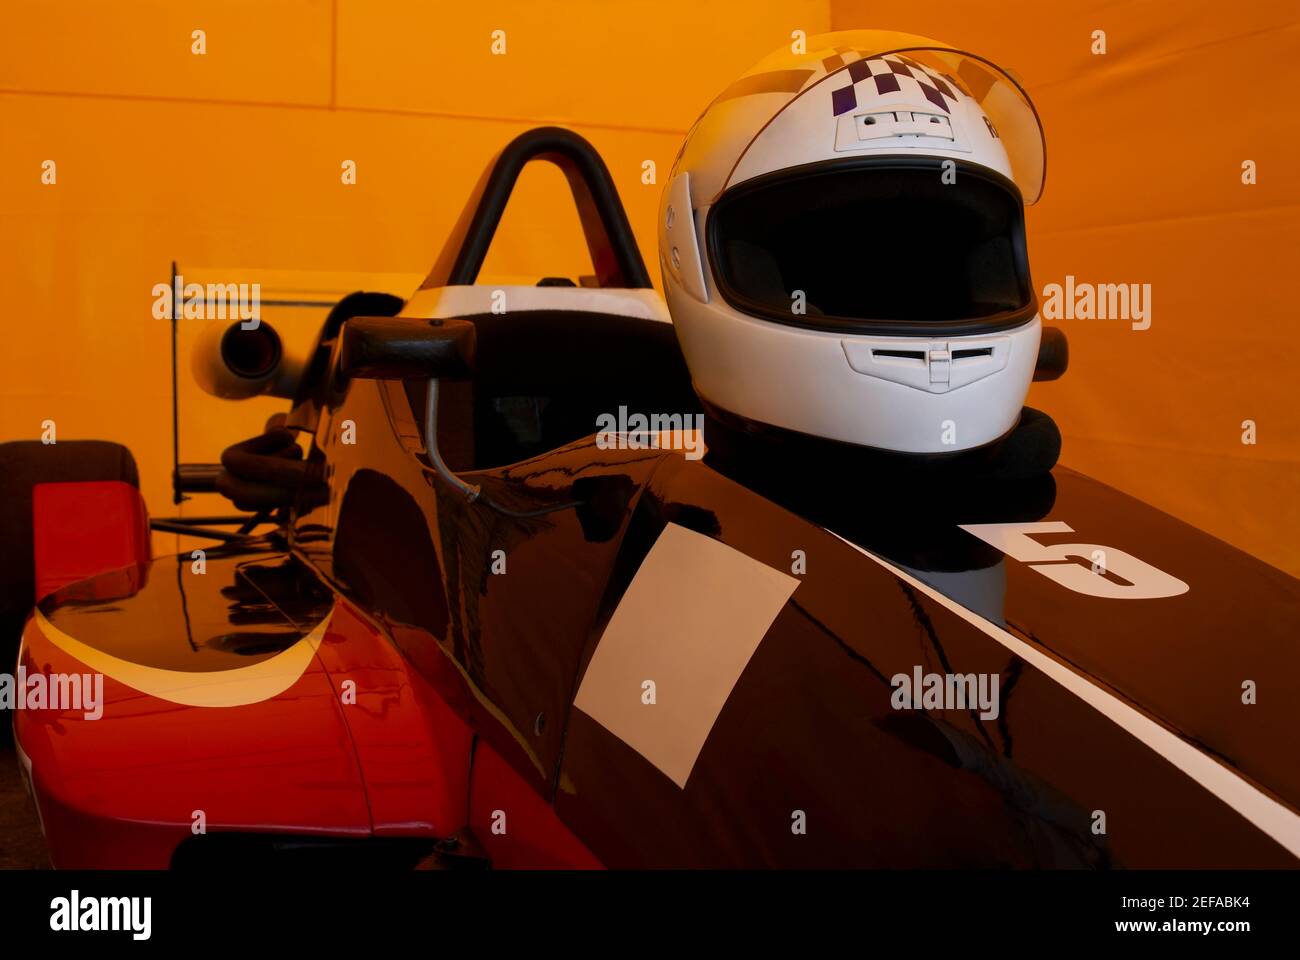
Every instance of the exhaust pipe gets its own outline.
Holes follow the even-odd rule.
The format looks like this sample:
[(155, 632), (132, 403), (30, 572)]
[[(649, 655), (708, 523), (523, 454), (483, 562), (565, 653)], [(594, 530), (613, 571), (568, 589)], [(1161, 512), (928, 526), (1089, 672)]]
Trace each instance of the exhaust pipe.
[(239, 321), (219, 321), (210, 322), (200, 334), (192, 353), (192, 374), (203, 391), (223, 399), (237, 400), (263, 395), (293, 399), (304, 365), (302, 358), (287, 354), (281, 336), (265, 319), (252, 329), (244, 329)]

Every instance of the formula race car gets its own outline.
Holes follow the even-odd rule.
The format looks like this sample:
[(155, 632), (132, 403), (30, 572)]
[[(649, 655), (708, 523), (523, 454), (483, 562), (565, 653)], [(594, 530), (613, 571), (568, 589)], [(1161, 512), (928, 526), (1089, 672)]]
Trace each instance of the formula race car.
[[(1300, 856), (1300, 769), (1293, 750), (1300, 714), (1300, 583), (1281, 572), (1106, 485), (1055, 464), (1060, 437), (1049, 417), (1027, 408), (998, 442), (948, 457), (912, 456), (757, 430), (702, 405), (602, 160), (577, 134), (547, 127), (521, 135), (496, 158), (424, 285), (409, 299), (359, 292), (336, 304), (297, 371), (272, 325), (228, 327), (197, 362), (215, 393), (284, 395), (292, 407), (213, 465), (179, 465), (179, 491), (220, 490), (242, 511), (237, 520), (153, 520), (215, 543), (207, 550), (155, 558), (130, 455), (114, 444), (19, 443), (0, 446), (13, 537), (32, 536), (34, 565), (5, 586), (39, 600), (26, 620), (12, 693), (16, 741), (55, 866), (105, 868), (360, 862), (403, 867), (1295, 867)], [(501, 287), (475, 282), (519, 169), (534, 158), (558, 163), (573, 189), (597, 276)], [(1043, 335), (1037, 376), (1058, 377), (1066, 365), (1063, 336)]]

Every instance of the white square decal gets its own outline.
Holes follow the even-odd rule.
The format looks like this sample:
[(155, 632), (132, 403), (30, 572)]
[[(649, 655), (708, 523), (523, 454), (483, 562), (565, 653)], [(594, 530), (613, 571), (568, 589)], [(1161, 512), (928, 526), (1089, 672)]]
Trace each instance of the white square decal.
[(764, 635), (799, 583), (798, 579), (760, 562), (720, 542), (676, 524), (669, 524), (659, 536), (619, 603), (597, 645), (574, 700), (576, 706), (655, 765), (679, 786), (683, 788), (723, 706)]

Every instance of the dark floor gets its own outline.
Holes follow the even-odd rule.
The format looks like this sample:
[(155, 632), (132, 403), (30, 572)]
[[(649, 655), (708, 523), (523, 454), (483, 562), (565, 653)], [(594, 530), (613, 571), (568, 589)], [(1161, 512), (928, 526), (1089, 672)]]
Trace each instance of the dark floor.
[(50, 869), (35, 807), (26, 789), (19, 767), (19, 763), (10, 736), (2, 736), (0, 740), (0, 869)]

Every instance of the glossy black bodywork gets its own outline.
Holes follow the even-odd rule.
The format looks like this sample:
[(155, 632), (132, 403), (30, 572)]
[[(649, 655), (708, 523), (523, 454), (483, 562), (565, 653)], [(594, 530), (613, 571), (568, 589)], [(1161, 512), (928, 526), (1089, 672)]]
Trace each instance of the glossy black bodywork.
[(328, 614), (333, 595), (279, 543), (256, 539), (236, 546), (205, 551), (203, 575), (195, 575), (190, 554), (159, 558), (147, 567), (125, 568), (68, 586), (44, 598), (38, 607), (55, 627), (96, 649), (141, 666), (191, 673), (227, 671), (272, 658), (306, 636)]
[[(353, 381), (328, 408), (300, 408), (296, 418), (316, 425), (312, 459), (324, 464), (332, 486), (329, 503), (295, 513), (292, 549), (340, 591), (371, 611), (412, 663), (432, 678), (454, 663), (478, 734), (513, 765), (592, 851), (610, 866), (1287, 866), (1295, 862), (1285, 850), (1145, 745), (976, 628), (831, 534), (857, 543), (1092, 678), (1294, 808), (1300, 789), (1291, 749), (1300, 689), (1291, 634), (1300, 618), (1300, 591), (1293, 579), (1139, 502), (1064, 468), (1031, 481), (945, 480), (847, 472), (836, 464), (784, 464), (712, 454), (701, 463), (661, 450), (599, 450), (590, 437), (509, 466), (465, 473), (497, 501), (521, 510), (576, 503), (526, 519), (505, 516), (446, 487), (426, 466), (416, 412), (400, 383)], [(689, 527), (775, 568), (788, 570), (793, 549), (806, 551), (809, 570), (760, 645), (723, 710), (684, 790), (572, 704), (577, 685), (610, 616), (655, 540), (669, 522)], [(958, 528), (958, 523), (1065, 519), (1077, 533), (1043, 536), (1044, 543), (1078, 539), (1124, 547), (1188, 582), (1188, 594), (1129, 603), (1074, 595)], [(919, 664), (927, 670), (998, 673), (1004, 693), (1002, 716), (986, 722), (970, 711), (898, 712), (890, 707), (890, 676)], [(1241, 680), (1268, 684), (1259, 705), (1241, 705)], [(365, 442), (341, 445), (335, 425), (351, 419)], [(808, 834), (790, 832), (793, 810), (807, 813)], [(1091, 832), (1096, 810), (1108, 812), (1108, 834)], [(492, 573), (493, 556), (506, 558), (508, 574)]]

